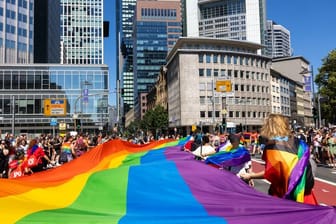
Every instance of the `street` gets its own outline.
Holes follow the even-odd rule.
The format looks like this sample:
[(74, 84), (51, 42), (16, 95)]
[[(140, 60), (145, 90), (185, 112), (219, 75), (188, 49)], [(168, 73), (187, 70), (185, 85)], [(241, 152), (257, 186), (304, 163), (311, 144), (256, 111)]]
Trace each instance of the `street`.
[[(320, 205), (324, 205), (335, 206), (336, 204), (336, 184), (335, 180), (336, 176), (336, 170), (331, 169), (330, 167), (322, 166), (317, 166), (316, 173), (314, 191), (316, 198)], [(269, 184), (267, 180), (254, 180), (255, 188), (260, 191), (267, 193)], [(263, 168), (263, 161), (257, 156), (252, 159), (252, 166), (253, 172), (260, 172)]]

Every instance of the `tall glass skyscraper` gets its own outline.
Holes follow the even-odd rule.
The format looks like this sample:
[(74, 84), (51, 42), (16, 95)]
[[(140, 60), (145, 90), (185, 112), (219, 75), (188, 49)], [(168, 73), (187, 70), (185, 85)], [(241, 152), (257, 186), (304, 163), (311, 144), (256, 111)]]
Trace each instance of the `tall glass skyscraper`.
[(24, 64), (33, 62), (33, 35), (34, 29), (33, 24), (34, 0), (10, 0), (0, 0), (0, 63), (24, 63)]
[(120, 86), (123, 91), (123, 104), (124, 112), (129, 111), (134, 105), (134, 84), (133, 61), (133, 21), (135, 12), (136, 0), (120, 0), (121, 13), (117, 15), (117, 21), (120, 21), (121, 33), (121, 46), (117, 46), (121, 49), (122, 59), (121, 63), (122, 67), (120, 70), (120, 79), (116, 81), (120, 81)]
[(61, 0), (61, 64), (104, 64), (103, 45), (103, 0)]
[[(134, 73), (135, 104), (139, 105), (139, 95), (142, 93), (148, 93), (155, 83), (159, 74), (161, 66), (165, 65), (168, 51), (172, 48), (182, 33), (181, 8), (179, 0), (161, 1), (138, 0), (137, 3), (135, 22), (133, 54), (135, 56), (133, 61)], [(136, 115), (140, 114), (139, 109), (143, 112), (143, 108), (135, 108)]]
[(35, 0), (34, 5), (34, 27), (38, 27), (38, 29), (35, 29), (34, 36), (34, 63), (60, 63), (60, 0)]

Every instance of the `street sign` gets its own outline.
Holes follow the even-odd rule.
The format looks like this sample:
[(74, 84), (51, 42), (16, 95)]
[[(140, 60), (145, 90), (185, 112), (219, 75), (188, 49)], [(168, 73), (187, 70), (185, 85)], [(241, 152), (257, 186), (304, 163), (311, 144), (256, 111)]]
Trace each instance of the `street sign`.
[(44, 102), (44, 115), (47, 116), (66, 116), (66, 99), (62, 98), (57, 99), (57, 98), (55, 99), (45, 99)]
[(217, 97), (234, 97), (235, 95), (235, 93), (233, 92), (214, 92), (214, 96)]
[(55, 118), (51, 118), (50, 125), (52, 126), (56, 126), (57, 124), (57, 119)]
[(66, 127), (67, 124), (63, 122), (61, 123), (59, 123), (59, 130), (62, 131), (67, 130), (67, 125)]
[(217, 80), (216, 83), (216, 92), (231, 92), (232, 90), (232, 85), (231, 80)]

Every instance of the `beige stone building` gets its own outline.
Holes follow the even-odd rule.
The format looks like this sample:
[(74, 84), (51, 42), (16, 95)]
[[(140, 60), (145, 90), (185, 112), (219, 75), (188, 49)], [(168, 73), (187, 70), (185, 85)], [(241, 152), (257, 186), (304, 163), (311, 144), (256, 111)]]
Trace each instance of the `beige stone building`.
[[(184, 128), (188, 133), (192, 125), (200, 125), (206, 131), (213, 131), (214, 127), (222, 123), (223, 118), (226, 118), (226, 122), (232, 124), (242, 124), (245, 130), (250, 130), (259, 128), (263, 123), (264, 118), (271, 112), (271, 102), (270, 75), (271, 59), (257, 54), (257, 52), (262, 46), (254, 43), (242, 41), (214, 39), (212, 38), (180, 38), (167, 57), (168, 112), (169, 116), (169, 126)], [(216, 85), (220, 81), (229, 81), (232, 85), (232, 92), (217, 92)]]
[[(303, 71), (307, 71), (309, 66), (309, 62), (305, 58), (301, 56), (296, 56), (294, 57), (288, 57), (273, 59), (272, 62), (272, 68), (283, 75), (283, 76), (296, 82), (295, 87), (295, 97), (292, 98), (292, 103), (291, 120), (299, 126), (310, 127), (314, 127), (314, 122), (312, 112), (312, 92), (306, 90), (306, 85), (313, 85), (310, 83), (305, 83), (304, 80), (305, 76), (309, 76), (312, 75)], [(294, 104), (294, 98), (295, 98), (296, 102)]]

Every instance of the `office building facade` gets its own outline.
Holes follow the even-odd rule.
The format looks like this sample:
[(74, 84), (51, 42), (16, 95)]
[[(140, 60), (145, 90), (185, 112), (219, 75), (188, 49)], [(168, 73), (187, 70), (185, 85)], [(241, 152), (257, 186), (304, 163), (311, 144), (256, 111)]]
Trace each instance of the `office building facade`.
[[(109, 119), (108, 114), (108, 97), (109, 93), (108, 78), (109, 73), (107, 65), (77, 65), (43, 64), (17, 65), (19, 64), (8, 64), (0, 66), (0, 109), (2, 113), (0, 121), (0, 127), (3, 132), (28, 133), (52, 133), (53, 128), (59, 134), (59, 124), (64, 124), (67, 131), (84, 131), (93, 132), (107, 125)], [(52, 105), (53, 100), (64, 100), (65, 107), (57, 105)], [(48, 100), (51, 111), (47, 112), (46, 103)], [(55, 106), (55, 111), (51, 108)]]
[[(288, 57), (276, 58), (272, 60), (272, 69), (280, 73), (285, 77), (292, 80), (297, 83), (295, 87), (296, 103), (296, 110), (292, 110), (291, 116), (293, 120), (296, 120), (301, 126), (310, 127), (314, 127), (314, 123), (313, 119), (312, 108), (313, 103), (312, 102), (313, 95), (311, 89), (312, 84), (311, 82), (312, 78), (312, 74), (304, 72), (309, 66), (309, 61), (301, 56), (294, 56)], [(307, 83), (306, 80), (311, 80)]]
[(34, 28), (33, 24), (34, 12), (34, 0), (7, 1), (3, 0), (0, 3), (0, 64), (11, 63), (21, 63), (25, 64), (33, 62), (34, 55), (33, 48), (33, 36)]
[(168, 1), (164, 0), (151, 1), (147, 0), (137, 0), (136, 14), (134, 24), (134, 38), (133, 49), (134, 61), (133, 59), (134, 77), (135, 107), (135, 114), (139, 116), (143, 115), (142, 111), (146, 110), (145, 105), (141, 104), (139, 98), (140, 94), (149, 92), (156, 82), (160, 72), (161, 66), (165, 64), (168, 51), (173, 47), (177, 40), (182, 34), (181, 8), (179, 0), (172, 0)]
[(121, 29), (120, 32), (121, 39), (120, 46), (118, 44), (117, 49), (120, 49), (122, 58), (120, 57), (118, 65), (120, 64), (120, 74), (117, 82), (120, 86), (123, 92), (122, 99), (122, 105), (124, 113), (127, 113), (130, 109), (134, 107), (134, 84), (133, 61), (133, 23), (136, 5), (136, 0), (117, 0), (120, 1), (119, 5), (121, 13), (117, 13), (117, 20)]
[(215, 0), (184, 0), (182, 4), (183, 5), (184, 25), (184, 36), (195, 37), (207, 37), (223, 39), (245, 40), (260, 44), (265, 44), (266, 14), (266, 9), (265, 0), (225, 0), (221, 1)]
[(266, 47), (266, 55), (272, 58), (284, 57), (288, 57), (291, 56), (292, 52), (291, 46), (290, 33), (285, 27), (274, 22), (275, 21), (268, 20), (267, 23)]
[(60, 19), (61, 23), (60, 25), (61, 33), (60, 42), (61, 40), (60, 60), (62, 64), (104, 64), (103, 25), (103, 0), (60, 0), (61, 6), (61, 15)]
[[(270, 85), (271, 77), (270, 73), (271, 59), (257, 54), (257, 52), (262, 46), (254, 43), (232, 40), (224, 40), (213, 38), (180, 38), (175, 46), (168, 56), (166, 65), (167, 69), (168, 101), (169, 127), (176, 127), (185, 128), (188, 134), (192, 125), (202, 126), (205, 131), (213, 131), (213, 127), (222, 123), (223, 118), (237, 125), (242, 124), (245, 130), (255, 130), (261, 126), (265, 117), (271, 112), (271, 92)], [(217, 92), (215, 89), (218, 81), (227, 81), (231, 83), (232, 91), (226, 92)]]
[(39, 28), (34, 30), (34, 63), (60, 63), (60, 0), (35, 0), (34, 9), (34, 27)]

